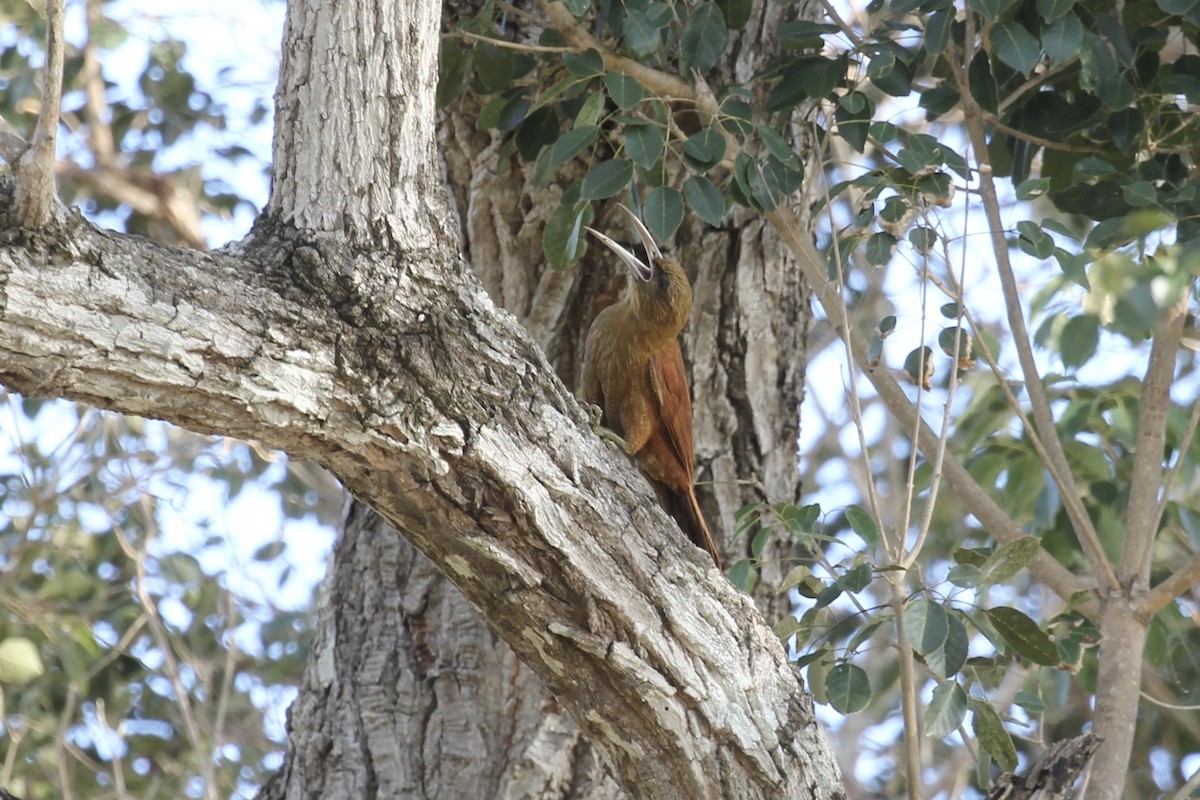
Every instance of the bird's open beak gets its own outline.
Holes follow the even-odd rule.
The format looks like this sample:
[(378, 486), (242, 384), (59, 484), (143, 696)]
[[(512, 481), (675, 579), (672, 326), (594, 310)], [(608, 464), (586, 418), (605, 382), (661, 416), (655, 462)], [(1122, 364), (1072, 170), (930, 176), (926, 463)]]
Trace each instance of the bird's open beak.
[[(636, 278), (644, 282), (650, 281), (653, 275), (653, 269), (639, 259), (629, 251), (604, 234), (590, 227), (585, 228), (617, 255), (634, 274)], [(652, 261), (661, 258), (661, 252), (647, 228), (633, 212), (623, 205), (618, 206), (632, 221)]]

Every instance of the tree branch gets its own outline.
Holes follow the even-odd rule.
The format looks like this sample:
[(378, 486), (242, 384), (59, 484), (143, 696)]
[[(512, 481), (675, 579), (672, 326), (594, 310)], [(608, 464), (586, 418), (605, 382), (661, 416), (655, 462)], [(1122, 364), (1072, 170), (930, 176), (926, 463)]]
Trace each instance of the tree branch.
[(1171, 402), (1170, 389), (1175, 377), (1175, 369), (1190, 293), (1185, 286), (1178, 301), (1164, 311), (1154, 334), (1148, 366), (1141, 384), (1138, 421), (1123, 550), (1119, 567), (1121, 579), (1140, 589), (1148, 588), (1152, 547), (1158, 528), (1159, 491), (1165, 492), (1162, 466), (1168, 416)]
[(1200, 583), (1200, 553), (1193, 556), (1182, 566), (1154, 588), (1139, 601), (1138, 605), (1139, 613), (1148, 620), (1186, 591)]
[[(869, 346), (864, 337), (856, 328), (845, 332), (849, 337), (860, 368), (871, 382), (891, 414), (907, 429), (917, 431), (916, 444), (927, 458), (932, 459), (938, 447), (938, 437), (924, 421), (890, 372), (873, 367), (865, 361)], [(824, 261), (802, 232), (793, 214), (782, 206), (765, 216), (798, 262), (831, 320), (844, 320), (843, 301), (835, 286), (828, 281)], [(946, 480), (966, 507), (998, 541), (1009, 542), (1027, 536), (984, 490), (952, 454), (946, 453), (943, 464)], [(1042, 549), (1030, 564), (1030, 571), (1064, 600), (1089, 586)], [(1094, 613), (1095, 605), (1089, 600), (1086, 613)]]
[(1076, 483), (1066, 459), (1032, 349), (1031, 341), (1025, 326), (1016, 279), (1008, 255), (1008, 244), (1005, 239), (998, 198), (992, 176), (983, 124), (983, 111), (972, 95), (965, 72), (952, 57), (949, 61), (961, 97), (965, 124), (978, 164), (979, 189), (991, 239), (1004, 299), (1005, 310), (1029, 397), (1033, 418), (1049, 458), (1045, 465), (1059, 488), (1062, 501), (1083, 549), (1102, 587), (1113, 591), (1119, 584), (1117, 576), (1102, 547), (1098, 535), (1082, 501), (1083, 493)]
[(45, 66), (43, 71), (42, 96), (37, 125), (31, 145), (14, 164), (14, 172), (17, 177), (17, 200), (18, 218), (24, 227), (35, 229), (45, 226), (54, 216), (58, 203), (54, 178), (57, 134), (60, 114), (65, 46), (63, 35), (65, 0), (46, 0), (47, 33)]
[[(697, 93), (692, 85), (676, 76), (652, 68), (617, 54), (585, 30), (570, 12), (564, 3), (553, 0), (537, 0), (550, 26), (575, 46), (581, 50), (594, 49), (601, 54), (606, 69), (632, 77), (649, 90), (663, 97), (687, 100), (697, 100)], [(716, 112), (714, 107), (706, 110), (711, 114)]]
[[(836, 765), (794, 667), (748, 597), (734, 589), (678, 531), (630, 463), (595, 437), (576, 403), (513, 317), (497, 311), (470, 272), (447, 252), (356, 253), (327, 235), (279, 239), (271, 231), (285, 230), (264, 217), (255, 228), (259, 237), (225, 253), (196, 254), (100, 231), (74, 219), (29, 242), (19, 241), (0, 249), (0, 382), (29, 395), (68, 396), (127, 413), (163, 418), (196, 430), (256, 439), (327, 467), (440, 566), (482, 616), (542, 678), (603, 752), (620, 782), (648, 798), (707, 797), (719, 785), (759, 786), (763, 797), (813, 797), (813, 786), (837, 786)], [(11, 196), (0, 190), (0, 230), (13, 213)]]

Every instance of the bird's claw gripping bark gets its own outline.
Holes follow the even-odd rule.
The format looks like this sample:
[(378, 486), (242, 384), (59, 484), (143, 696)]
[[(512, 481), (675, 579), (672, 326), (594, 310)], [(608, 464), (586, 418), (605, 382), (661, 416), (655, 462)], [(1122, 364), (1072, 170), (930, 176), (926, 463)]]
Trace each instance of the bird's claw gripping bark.
[(628, 447), (625, 440), (603, 425), (604, 412), (597, 404), (587, 403), (585, 407), (592, 430), (601, 438), (615, 445), (624, 452), (628, 453)]

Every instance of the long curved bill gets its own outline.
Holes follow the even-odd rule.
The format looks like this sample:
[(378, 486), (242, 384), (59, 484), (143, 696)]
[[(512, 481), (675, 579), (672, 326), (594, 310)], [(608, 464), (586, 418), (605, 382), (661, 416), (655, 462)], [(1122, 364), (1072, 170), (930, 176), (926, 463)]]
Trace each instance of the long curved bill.
[(589, 232), (618, 256), (632, 272), (637, 279), (646, 282), (651, 280), (653, 273), (651, 268), (622, 246), (604, 234), (591, 227), (585, 227)]
[[(618, 256), (633, 273), (636, 278), (644, 282), (650, 281), (653, 275), (653, 269), (628, 250), (604, 234), (590, 227), (585, 227), (589, 232)], [(661, 252), (649, 231), (637, 216), (629, 209), (622, 204), (618, 206), (631, 220), (643, 243), (652, 262), (656, 261), (662, 257)]]
[(654, 239), (652, 235), (644, 224), (634, 212), (622, 204), (617, 205), (629, 218), (638, 233), (652, 263), (657, 262), (662, 256), (661, 251)]

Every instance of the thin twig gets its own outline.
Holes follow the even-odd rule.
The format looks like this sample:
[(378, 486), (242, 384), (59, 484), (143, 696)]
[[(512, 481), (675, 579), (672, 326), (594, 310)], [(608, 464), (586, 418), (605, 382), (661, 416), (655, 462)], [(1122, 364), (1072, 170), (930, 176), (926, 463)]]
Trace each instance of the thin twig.
[(67, 757), (68, 744), (67, 739), (78, 698), (77, 687), (73, 683), (68, 686), (67, 698), (61, 715), (57, 733), (55, 739), (55, 749), (57, 764), (57, 770), (62, 800), (73, 800), (73, 791), (68, 770), (69, 759)]
[(854, 31), (852, 27), (841, 18), (833, 4), (828, 0), (819, 0), (820, 4), (829, 18), (841, 29), (841, 31), (856, 48), (861, 48), (863, 44), (862, 38)]
[[(899, 533), (895, 542), (885, 526), (871, 464), (870, 452), (865, 433), (865, 426), (862, 416), (861, 400), (858, 393), (855, 369), (858, 362), (850, 333), (853, 327), (848, 308), (843, 301), (838, 308), (841, 314), (839, 318), (840, 336), (845, 348), (849, 373), (847, 388), (849, 396), (849, 409), (858, 440), (868, 502), (883, 543), (886, 557), (890, 561), (898, 563), (903, 553), (904, 535)], [(839, 283), (846, 285), (845, 277), (842, 271), (842, 259), (838, 250), (840, 244), (835, 236), (833, 244)], [(826, 208), (833, 204), (828, 192), (828, 184), (823, 185)], [(827, 159), (830, 137), (824, 137), (823, 153)]]
[[(123, 762), (119, 747), (113, 747), (110, 740), (111, 760), (117, 797), (121, 800), (125, 800), (128, 796), (125, 780)], [(123, 732), (111, 728), (106, 718), (106, 705), (103, 698), (97, 698), (95, 702), (95, 712), (97, 720), (107, 735), (111, 734), (119, 740), (123, 740)]]
[(223, 673), (223, 681), (213, 725), (213, 741), (219, 747), (224, 741), (223, 733), (230, 704), (233, 686), (236, 675), (238, 649), (236, 639), (233, 630), (236, 624), (237, 609), (236, 604), (229, 595), (224, 594), (227, 605), (225, 628), (227, 633), (226, 654)]
[(115, 156), (115, 147), (111, 125), (108, 118), (110, 111), (106, 96), (106, 88), (95, 42), (96, 30), (103, 20), (102, 0), (87, 0), (88, 37), (83, 48), (83, 70), (82, 77), (86, 95), (85, 116), (88, 126), (88, 136), (94, 158), (98, 164), (112, 164)]
[[(601, 55), (607, 70), (621, 73), (634, 78), (646, 88), (662, 97), (695, 100), (696, 94), (692, 85), (676, 76), (655, 69), (617, 54), (585, 30), (573, 16), (564, 3), (547, 0), (537, 0), (547, 19), (542, 24), (557, 31), (573, 45), (581, 49), (596, 49)], [(708, 116), (714, 116), (718, 108), (706, 106), (700, 109)]]
[(1019, 130), (1001, 121), (995, 115), (983, 111), (987, 124), (1013, 138), (1019, 139), (1048, 149), (1066, 152), (1083, 153), (1101, 153), (1101, 148), (1093, 146), (1081, 145), (1074, 145), (1049, 139)]
[(1110, 591), (1118, 588), (1119, 580), (1100, 542), (1099, 537), (1082, 501), (1082, 493), (1075, 481), (1059, 439), (1050, 407), (1032, 349), (1032, 344), (1025, 325), (1016, 278), (1008, 254), (1008, 247), (1001, 218), (1000, 205), (993, 178), (983, 126), (983, 111), (971, 94), (967, 75), (955, 58), (948, 58), (962, 101), (964, 120), (978, 167), (979, 190), (991, 239), (1011, 334), (1025, 380), (1034, 422), (1042, 437), (1049, 459), (1046, 463), (1058, 486), (1065, 509), (1085, 553), (1103, 588)]
[[(932, 473), (928, 496), (922, 521), (916, 542), (904, 559), (903, 566), (911, 568), (919, 555), (931, 527), (935, 505), (942, 478), (942, 470), (949, 438), (949, 431), (954, 399), (959, 382), (958, 355), (960, 351), (963, 332), (961, 326), (965, 313), (964, 299), (961, 294), (955, 299), (958, 310), (954, 348), (941, 429), (938, 438), (938, 445), (931, 465)], [(965, 281), (966, 252), (964, 248), (960, 264), (960, 276), (958, 282), (960, 287)], [(925, 273), (929, 276), (928, 263), (926, 259)]]
[(194, 752), (204, 785), (204, 797), (208, 800), (218, 800), (211, 755), (202, 746), (201, 734), (190, 703), (188, 691), (183, 683), (179, 667), (169, 637), (158, 615), (158, 610), (146, 587), (145, 556), (131, 545), (120, 526), (114, 526), (114, 533), (122, 550), (135, 566), (135, 594), (146, 615), (154, 639), (164, 658), (163, 667), (172, 686), (182, 718), (185, 732)]
[(481, 42), (504, 48), (527, 52), (548, 53), (569, 53), (580, 52), (578, 47), (547, 46), (527, 44), (500, 39), (482, 35), (463, 30), (457, 30), (443, 36)]
[(905, 588), (900, 582), (889, 580), (893, 610), (896, 626), (900, 676), (899, 682), (902, 702), (902, 716), (904, 724), (905, 766), (907, 793), (910, 800), (921, 800), (922, 776), (920, 752), (920, 743), (922, 736), (917, 706), (918, 702), (913, 649), (907, 639), (903, 616), (906, 594)]
[[(796, 260), (817, 298), (831, 319), (841, 319), (841, 296), (827, 279), (824, 260), (800, 229), (799, 223), (792, 212), (783, 205), (764, 215)], [(946, 453), (944, 465), (946, 480), (970, 512), (991, 535), (1001, 542), (1015, 541), (1027, 536), (951, 453)], [(889, 411), (903, 425), (912, 426), (916, 412), (906, 394), (888, 370), (874, 368), (865, 362), (867, 343), (864, 336), (856, 329), (851, 329), (852, 346), (861, 367)], [(1037, 577), (1063, 599), (1069, 599), (1074, 593), (1091, 587), (1042, 550), (1031, 563), (1029, 568)], [(921, 424), (916, 444), (928, 458), (936, 452), (937, 437), (927, 425)], [(1096, 609), (1094, 600), (1088, 600), (1082, 613), (1094, 613)]]

